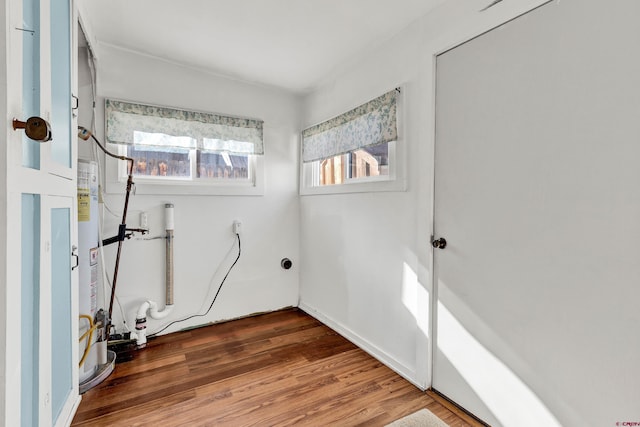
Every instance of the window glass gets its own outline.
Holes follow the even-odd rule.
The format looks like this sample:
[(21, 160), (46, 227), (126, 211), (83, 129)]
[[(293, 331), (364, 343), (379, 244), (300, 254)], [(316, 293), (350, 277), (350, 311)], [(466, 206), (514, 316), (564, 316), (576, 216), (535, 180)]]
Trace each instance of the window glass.
[(234, 155), (226, 153), (220, 153), (204, 152), (198, 151), (196, 169), (198, 178), (249, 179), (249, 156), (245, 155)]
[(148, 176), (159, 177), (182, 178), (191, 178), (190, 157), (190, 150), (174, 150), (171, 152), (164, 151), (153, 147), (127, 146), (127, 156), (134, 159), (134, 165), (133, 172), (134, 176)]
[(364, 180), (371, 177), (384, 178), (389, 177), (389, 142), (352, 151), (348, 153), (332, 157), (319, 161), (314, 162), (319, 170), (319, 180), (316, 184), (321, 186), (328, 185), (341, 184), (355, 180)]

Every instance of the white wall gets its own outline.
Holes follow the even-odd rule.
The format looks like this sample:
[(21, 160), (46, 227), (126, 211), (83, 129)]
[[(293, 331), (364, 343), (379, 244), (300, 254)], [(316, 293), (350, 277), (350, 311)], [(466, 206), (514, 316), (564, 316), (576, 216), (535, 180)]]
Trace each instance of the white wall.
[(432, 276), (430, 239), (432, 232), (434, 77), (433, 54), (516, 16), (542, 1), (526, 1), (497, 6), (483, 13), (479, 12), (481, 5), (451, 0), (419, 19), (387, 42), (357, 57), (337, 70), (305, 98), (304, 128), (348, 110), (396, 86), (403, 85), (404, 109), (401, 143), (406, 145), (408, 189), (404, 192), (306, 196), (301, 197), (301, 306), (343, 333), (422, 388), (430, 385), (430, 354), (428, 328)]
[(391, 41), (360, 57), (330, 78), (316, 91), (305, 98), (304, 128), (323, 121), (363, 103), (397, 86), (403, 86), (400, 135), (399, 143), (406, 146), (408, 191), (301, 196), (301, 306), (339, 330), (421, 387), (427, 386), (427, 346), (429, 253), (430, 172), (432, 168), (432, 156), (429, 147), (424, 144), (424, 121), (428, 113), (424, 78), (425, 58), (422, 32), (423, 20), (409, 27)]
[[(164, 235), (164, 203), (175, 204), (175, 230), (174, 251), (175, 309), (166, 320), (148, 320), (148, 332), (152, 333), (168, 322), (206, 311), (221, 280), (237, 254), (232, 226), (235, 219), (242, 221), (242, 257), (228, 278), (210, 314), (177, 324), (166, 331), (174, 331), (185, 327), (298, 305), (299, 207), (297, 192), (297, 157), (300, 98), (278, 90), (234, 81), (157, 59), (99, 44), (97, 50), (98, 87), (97, 136), (103, 142), (104, 110), (104, 97), (253, 118), (264, 119), (265, 157), (265, 190), (263, 196), (240, 196), (132, 195), (129, 208), (128, 226), (138, 227), (140, 211), (148, 211), (151, 236)], [(165, 299), (165, 240), (148, 241), (130, 240), (124, 243), (117, 285), (117, 292), (130, 328), (133, 329), (136, 310), (145, 299), (156, 300), (162, 309)], [(123, 193), (106, 195), (105, 200), (110, 209), (121, 212), (124, 200)], [(115, 236), (120, 218), (105, 214), (105, 237)], [(107, 271), (112, 275), (116, 248), (115, 244), (105, 249)], [(280, 261), (284, 256), (293, 260), (293, 268), (287, 272), (280, 267)], [(121, 316), (118, 307), (114, 307), (114, 322), (120, 330)]]

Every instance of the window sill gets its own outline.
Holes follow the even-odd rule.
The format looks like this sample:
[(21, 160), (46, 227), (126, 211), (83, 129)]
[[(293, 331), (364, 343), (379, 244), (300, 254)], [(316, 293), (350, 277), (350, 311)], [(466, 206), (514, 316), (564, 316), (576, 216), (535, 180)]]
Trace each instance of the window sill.
[(342, 194), (359, 193), (384, 192), (397, 192), (406, 191), (406, 181), (403, 179), (397, 179), (393, 180), (380, 180), (364, 182), (353, 182), (341, 184), (329, 185), (313, 187), (301, 187), (300, 192), (300, 196), (317, 195)]
[[(264, 196), (264, 187), (251, 183), (234, 184), (218, 183), (202, 183), (204, 184), (189, 182), (155, 183), (155, 184), (141, 182), (134, 177), (135, 191), (136, 194), (150, 195), (201, 195), (224, 196)], [(126, 182), (115, 182), (111, 181), (106, 183), (106, 189), (107, 193), (123, 193), (126, 189)]]

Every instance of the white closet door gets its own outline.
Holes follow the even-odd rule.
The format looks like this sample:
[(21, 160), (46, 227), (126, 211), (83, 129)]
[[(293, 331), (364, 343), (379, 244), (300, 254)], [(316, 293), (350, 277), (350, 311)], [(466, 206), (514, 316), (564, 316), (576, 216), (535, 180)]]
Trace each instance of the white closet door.
[(433, 379), (433, 387), (493, 426), (610, 425), (640, 419), (640, 389), (634, 379), (640, 378), (640, 309), (640, 26), (640, 1), (568, 0), (549, 3), (437, 57), (436, 123), (435, 238), (446, 238), (446, 248), (434, 250), (435, 282), (438, 297)]
[(78, 350), (77, 339), (78, 299), (77, 282), (73, 276), (77, 262), (76, 251), (73, 242), (77, 241), (73, 225), (76, 221), (74, 207), (75, 197), (45, 196), (42, 202), (42, 217), (47, 219), (42, 222), (42, 230), (43, 252), (41, 256), (40, 325), (40, 385), (46, 397), (41, 408), (40, 425), (64, 426), (69, 425), (78, 399)]
[(14, 426), (64, 426), (70, 424), (73, 413), (79, 402), (77, 365), (78, 355), (77, 271), (71, 269), (73, 245), (77, 245), (76, 204), (76, 149), (75, 124), (71, 107), (71, 89), (76, 78), (72, 70), (73, 22), (77, 22), (74, 2), (67, 0), (10, 0), (2, 15), (7, 18), (6, 32), (7, 48), (0, 51), (7, 63), (6, 82), (7, 124), (15, 118), (24, 121), (33, 116), (38, 116), (50, 122), (54, 141), (41, 143), (30, 140), (23, 130), (6, 127), (6, 204), (6, 239), (16, 249), (6, 252), (6, 276), (8, 285), (3, 310), (10, 326), (1, 337), (0, 346), (8, 374), (0, 392), (0, 424)]

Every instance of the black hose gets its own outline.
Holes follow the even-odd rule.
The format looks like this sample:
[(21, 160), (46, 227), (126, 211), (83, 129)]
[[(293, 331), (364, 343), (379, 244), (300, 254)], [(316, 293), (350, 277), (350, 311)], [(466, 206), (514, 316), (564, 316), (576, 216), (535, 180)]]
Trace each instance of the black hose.
[(195, 314), (187, 317), (183, 319), (173, 321), (168, 324), (158, 331), (148, 335), (147, 338), (151, 338), (156, 336), (165, 330), (169, 327), (177, 323), (192, 319), (192, 318), (201, 317), (208, 315), (214, 304), (228, 276), (240, 258), (241, 254), (241, 244), (240, 235), (236, 233), (238, 244), (238, 254), (235, 260), (228, 270), (221, 282), (219, 287), (210, 305), (207, 310), (204, 314)]

